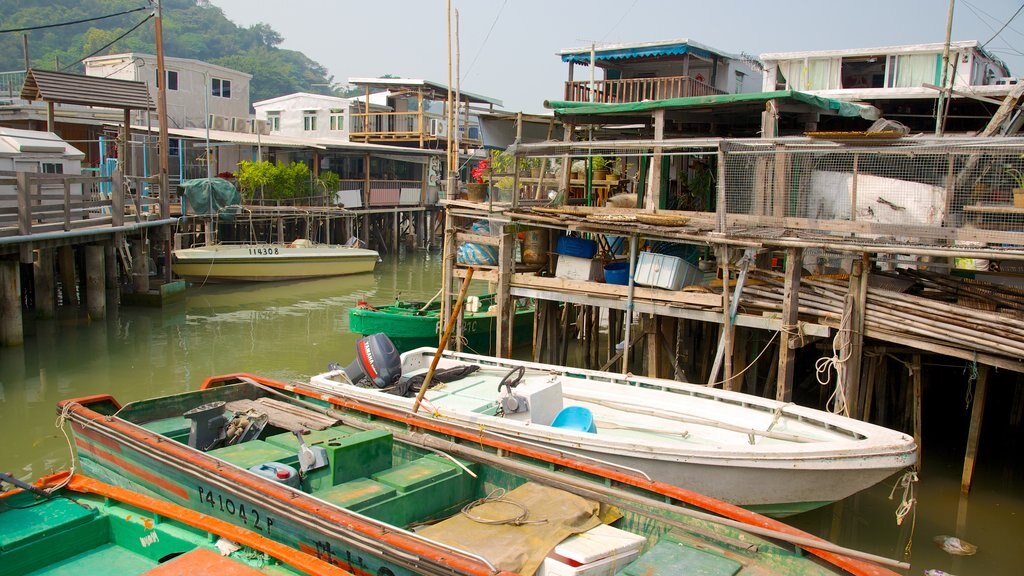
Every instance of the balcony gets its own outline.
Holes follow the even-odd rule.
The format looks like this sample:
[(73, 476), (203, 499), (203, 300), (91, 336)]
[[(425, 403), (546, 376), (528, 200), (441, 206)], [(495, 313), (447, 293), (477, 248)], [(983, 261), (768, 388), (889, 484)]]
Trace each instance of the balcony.
[[(351, 141), (372, 142), (402, 142), (447, 140), (446, 120), (436, 115), (429, 115), (416, 112), (380, 112), (360, 113), (351, 113), (352, 124), (349, 137)], [(481, 143), (476, 125), (468, 126), (460, 126), (460, 143), (473, 146)]]
[[(726, 93), (706, 83), (689, 76), (675, 76), (671, 77), (639, 78), (612, 80), (595, 80), (593, 102), (600, 103), (626, 103), (696, 96), (709, 96)], [(587, 81), (572, 81), (565, 84), (565, 100), (573, 102), (591, 102), (591, 83)]]

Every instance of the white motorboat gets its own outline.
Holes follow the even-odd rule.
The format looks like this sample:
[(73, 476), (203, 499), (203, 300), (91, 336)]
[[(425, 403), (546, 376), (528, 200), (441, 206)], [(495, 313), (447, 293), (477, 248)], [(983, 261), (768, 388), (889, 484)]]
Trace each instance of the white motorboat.
[[(910, 436), (872, 424), (802, 406), (699, 385), (446, 351), (438, 362), (438, 371), (467, 366), (477, 367), (470, 375), (429, 387), (419, 414), (508, 439), (538, 444), (644, 472), (650, 479), (672, 484), (768, 514), (783, 516), (825, 505), (869, 487), (916, 462), (916, 444)], [(399, 369), (382, 368), (388, 353), (386, 346), (357, 353), (357, 360), (345, 370), (335, 370), (312, 377), (309, 385), (317, 391), (356, 400), (360, 404), (409, 411), (415, 399), (393, 393), (428, 370), (436, 349), (420, 348), (401, 354), (401, 380), (393, 387), (382, 376)], [(374, 374), (375, 385), (369, 384), (365, 374)], [(357, 351), (365, 346), (366, 338), (357, 344)]]
[(172, 271), (178, 276), (188, 281), (200, 283), (296, 280), (370, 272), (380, 257), (376, 251), (344, 245), (318, 244), (305, 240), (297, 240), (287, 244), (274, 243), (258, 244), (214, 244), (173, 251)]

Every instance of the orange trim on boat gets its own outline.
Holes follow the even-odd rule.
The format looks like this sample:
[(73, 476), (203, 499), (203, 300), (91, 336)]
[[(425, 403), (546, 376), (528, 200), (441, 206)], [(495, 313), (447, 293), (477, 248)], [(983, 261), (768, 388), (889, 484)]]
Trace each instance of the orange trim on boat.
[(329, 576), (352, 576), (351, 573), (304, 553), (248, 530), (207, 515), (164, 501), (75, 474), (66, 487), (77, 492), (94, 494), (113, 499), (186, 524), (202, 530), (211, 532), (235, 542), (267, 554), (287, 564), (310, 574)]
[(95, 433), (101, 427), (110, 428), (135, 440), (151, 446), (165, 454), (205, 469), (211, 473), (232, 482), (271, 496), (283, 502), (372, 538), (387, 546), (395, 547), (428, 558), (437, 563), (465, 573), (486, 576), (513, 575), (506, 571), (495, 574), (483, 563), (468, 556), (458, 556), (451, 550), (438, 547), (399, 532), (383, 531), (376, 525), (336, 509), (323, 507), (315, 502), (294, 497), (294, 491), (280, 484), (265, 482), (253, 477), (251, 473), (220, 465), (219, 460), (204, 454), (194, 454), (191, 449), (173, 442), (162, 441), (163, 437), (152, 433), (119, 418), (107, 417), (97, 413), (84, 405), (84, 397), (59, 402), (58, 406), (72, 404), (67, 410), (92, 423), (83, 427), (82, 432), (86, 434)]
[(173, 494), (183, 500), (188, 502), (188, 494), (184, 489), (146, 470), (141, 468), (110, 452), (99, 449), (95, 446), (86, 442), (80, 438), (76, 438), (75, 443), (79, 450), (83, 450), (98, 457), (111, 462), (119, 466), (123, 469)]
[[(341, 407), (400, 422), (413, 427), (424, 429), (452, 436), (570, 468), (638, 487), (694, 505), (735, 521), (792, 535), (826, 542), (825, 540), (778, 521), (729, 503), (669, 484), (647, 480), (613, 469), (554, 455), (526, 446), (467, 432), (424, 417), (397, 411), (377, 408), (331, 396), (293, 384), (289, 384), (248, 373), (235, 373), (207, 378), (200, 389), (206, 389), (245, 378), (273, 388), (291, 391), (322, 400)], [(803, 548), (833, 565), (859, 576), (898, 576), (896, 573), (874, 563), (811, 547)]]

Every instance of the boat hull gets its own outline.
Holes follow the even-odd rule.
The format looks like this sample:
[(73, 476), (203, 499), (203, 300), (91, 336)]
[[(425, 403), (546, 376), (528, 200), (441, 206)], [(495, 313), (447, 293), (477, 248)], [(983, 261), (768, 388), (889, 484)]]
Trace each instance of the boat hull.
[(173, 255), (172, 271), (178, 276), (190, 282), (206, 283), (298, 280), (372, 272), (379, 256), (375, 251), (335, 245), (300, 246), (267, 244), (263, 245), (218, 245), (176, 250)]
[[(423, 314), (417, 314), (419, 307), (414, 303), (402, 304), (372, 308), (366, 307), (354, 307), (349, 309), (349, 331), (366, 336), (377, 333), (385, 333), (400, 353), (425, 346), (436, 346), (440, 338), (441, 323), (438, 306), (429, 307)], [(463, 334), (466, 339), (465, 349), (489, 354), (495, 352), (497, 317), (484, 311), (473, 313), (465, 313), (463, 319)], [(527, 345), (531, 340), (534, 311), (532, 307), (517, 307), (514, 318), (513, 335), (513, 346)], [(494, 298), (486, 300), (482, 298), (485, 306)]]
[[(874, 485), (916, 462), (916, 445), (908, 435), (812, 409), (738, 393), (653, 379), (631, 378), (632, 385), (621, 375), (582, 370), (573, 370), (547, 365), (447, 352), (438, 365), (439, 370), (469, 363), (482, 366), (481, 372), (427, 393), (423, 414), (450, 424), (567, 452), (646, 473), (653, 480), (678, 486), (773, 516), (782, 517), (826, 505)], [(497, 415), (498, 395), (496, 383), (515, 366), (527, 367), (526, 380), (559, 377), (559, 390), (567, 405), (585, 407), (596, 420), (596, 434), (531, 422), (527, 414)], [(339, 382), (328, 373), (314, 377), (309, 385), (315, 390), (409, 413), (415, 400)], [(403, 355), (404, 375), (428, 365), (435, 350), (419, 349)], [(792, 442), (779, 439), (795, 436), (785, 431), (821, 436), (820, 442)], [(777, 437), (755, 437), (752, 443), (744, 425), (754, 434), (759, 430), (776, 430)], [(732, 426), (733, 430), (719, 430), (718, 425)], [(637, 412), (619, 410), (628, 406)]]

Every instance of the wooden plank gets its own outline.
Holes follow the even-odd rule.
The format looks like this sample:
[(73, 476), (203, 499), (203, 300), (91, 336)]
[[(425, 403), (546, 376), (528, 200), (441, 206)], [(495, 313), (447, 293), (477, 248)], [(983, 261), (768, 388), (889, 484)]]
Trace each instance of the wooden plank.
[(792, 383), (795, 370), (795, 352), (796, 336), (789, 333), (787, 328), (797, 325), (799, 308), (800, 277), (802, 269), (802, 249), (796, 248), (789, 248), (787, 252), (782, 318), (783, 332), (780, 342), (779, 364), (777, 376), (776, 399), (783, 402), (792, 402)]
[(267, 414), (270, 424), (283, 429), (291, 431), (306, 429), (311, 430), (323, 430), (337, 424), (339, 420), (314, 411), (271, 398), (262, 397), (256, 400), (242, 399), (227, 403), (226, 408), (234, 412), (241, 412), (252, 409), (258, 412)]
[(500, 244), (500, 239), (496, 236), (491, 236), (471, 233), (457, 232), (456, 235), (456, 243), (471, 243), (498, 247)]
[[(628, 290), (627, 286), (582, 281), (560, 278), (543, 277), (528, 273), (517, 273), (512, 276), (511, 287), (546, 288), (555, 290), (570, 291), (595, 295), (615, 296), (624, 298), (628, 296)], [(672, 291), (646, 287), (634, 286), (634, 297), (640, 299), (659, 300), (681, 304), (705, 307), (721, 307), (723, 298), (717, 294), (698, 292)]]
[(961, 486), (961, 493), (965, 495), (969, 493), (972, 485), (974, 468), (976, 460), (987, 394), (987, 384), (990, 368), (984, 365), (978, 365), (978, 378), (975, 389), (969, 430)]

